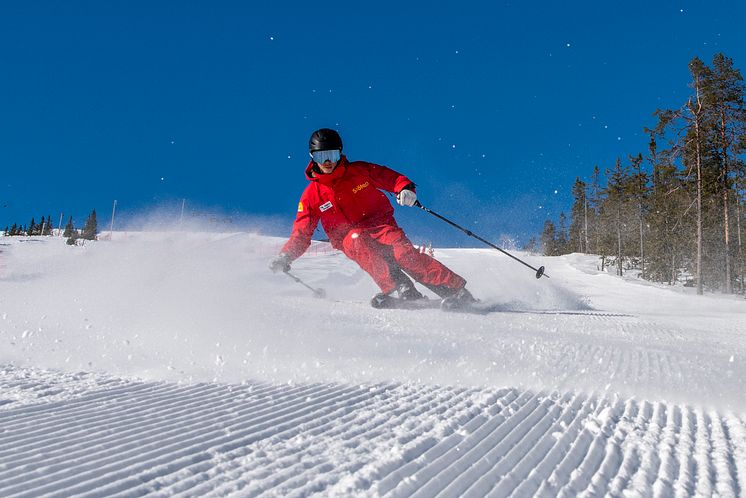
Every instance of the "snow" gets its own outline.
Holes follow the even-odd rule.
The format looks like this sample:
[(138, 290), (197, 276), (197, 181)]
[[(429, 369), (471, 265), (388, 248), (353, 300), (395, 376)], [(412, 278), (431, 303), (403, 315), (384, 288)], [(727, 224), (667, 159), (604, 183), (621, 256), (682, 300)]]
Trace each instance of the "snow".
[(58, 238), (2, 238), (0, 248), (0, 496), (85, 495), (252, 496), (256, 495), (393, 496), (569, 496), (602, 494), (738, 496), (746, 483), (746, 395), (741, 385), (746, 373), (746, 301), (737, 296), (695, 296), (688, 289), (660, 286), (599, 271), (594, 257), (576, 254), (549, 259), (516, 252), (532, 266), (545, 265), (549, 278), (535, 279), (532, 271), (492, 249), (436, 249), (436, 257), (468, 279), (470, 291), (495, 309), (487, 314), (445, 313), (438, 310), (375, 310), (367, 302), (378, 289), (356, 265), (323, 243), (316, 243), (291, 271), (312, 287), (326, 289), (327, 299), (314, 298), (308, 289), (266, 267), (283, 240), (248, 233), (162, 232), (121, 232), (112, 239), (71, 248)]

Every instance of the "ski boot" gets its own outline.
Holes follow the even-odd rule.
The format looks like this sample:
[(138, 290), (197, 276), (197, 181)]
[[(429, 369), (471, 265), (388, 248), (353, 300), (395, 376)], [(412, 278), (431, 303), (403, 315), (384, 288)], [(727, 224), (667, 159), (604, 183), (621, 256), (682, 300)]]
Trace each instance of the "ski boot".
[(419, 304), (424, 304), (428, 302), (428, 298), (419, 292), (412, 283), (403, 283), (398, 286), (396, 290), (398, 297), (393, 296), (394, 292), (388, 293), (377, 293), (371, 300), (371, 306), (375, 308), (389, 308), (416, 309)]
[(399, 285), (397, 289), (399, 299), (404, 300), (416, 300), (426, 298), (416, 288), (411, 282), (407, 282)]
[(373, 308), (382, 309), (395, 307), (395, 305), (398, 299), (388, 294), (384, 293), (378, 293), (371, 299), (370, 303)]
[(478, 302), (465, 287), (460, 289), (459, 289), (450, 296), (443, 298), (441, 305), (441, 309), (446, 311), (459, 310), (467, 308)]

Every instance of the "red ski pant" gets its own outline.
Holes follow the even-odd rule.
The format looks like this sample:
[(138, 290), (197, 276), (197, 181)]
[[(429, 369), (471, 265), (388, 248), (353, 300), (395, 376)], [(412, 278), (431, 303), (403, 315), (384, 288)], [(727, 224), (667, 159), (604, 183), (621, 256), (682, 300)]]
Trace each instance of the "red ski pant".
[(433, 258), (416, 250), (401, 228), (395, 225), (380, 225), (374, 227), (351, 230), (342, 241), (343, 252), (371, 276), (384, 293), (388, 293), (396, 289), (398, 283), (396, 279), (397, 266), (423, 285), (433, 289), (461, 289), (467, 282), (461, 277)]

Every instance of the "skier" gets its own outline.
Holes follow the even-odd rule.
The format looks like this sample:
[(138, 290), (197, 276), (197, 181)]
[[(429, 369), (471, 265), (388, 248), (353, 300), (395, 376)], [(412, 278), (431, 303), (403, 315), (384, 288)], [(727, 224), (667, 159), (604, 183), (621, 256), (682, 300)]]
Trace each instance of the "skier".
[(310, 161), (305, 171), (309, 183), (301, 197), (291, 235), (278, 256), (269, 263), (273, 272), (290, 271), (291, 263), (305, 252), (310, 244), (312, 235), (320, 221), (333, 247), (341, 251), (370, 275), (381, 290), (371, 301), (373, 307), (391, 307), (396, 301), (395, 290), (399, 300), (423, 299), (423, 295), (417, 290), (411, 278), (427, 287), (443, 299), (448, 308), (466, 306), (476, 301), (465, 287), (466, 280), (429, 255), (417, 251), (393, 217), (394, 208), (381, 190), (395, 193), (398, 204), (410, 207), (415, 205), (417, 198), (414, 183), (407, 177), (387, 167), (363, 161), (349, 161), (342, 152), (343, 146), (341, 138), (335, 130), (323, 128), (312, 133), (309, 142)]

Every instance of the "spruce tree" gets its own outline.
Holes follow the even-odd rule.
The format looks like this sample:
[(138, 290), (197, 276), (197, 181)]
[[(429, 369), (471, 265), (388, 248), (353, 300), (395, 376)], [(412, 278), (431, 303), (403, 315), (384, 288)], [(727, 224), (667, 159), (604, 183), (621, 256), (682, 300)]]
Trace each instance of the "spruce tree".
[(68, 222), (66, 225), (63, 233), (63, 237), (67, 238), (71, 237), (71, 236), (75, 229), (73, 223), (73, 219), (71, 215)]
[(559, 226), (557, 227), (556, 238), (556, 251), (557, 255), (561, 255), (566, 254), (572, 251), (568, 238), (567, 222), (565, 213), (561, 211), (559, 219)]
[(558, 254), (557, 246), (556, 231), (554, 223), (550, 220), (546, 220), (544, 226), (541, 236), (541, 245), (544, 256), (554, 256)]
[(96, 211), (94, 209), (88, 218), (85, 224), (82, 232), (81, 237), (86, 240), (96, 240), (97, 228)]
[(650, 190), (649, 207), (647, 222), (649, 226), (647, 267), (646, 277), (652, 280), (673, 285), (678, 279), (679, 269), (685, 266), (689, 236), (688, 231), (690, 227), (685, 214), (690, 202), (681, 180), (681, 174), (674, 163), (670, 150), (659, 150), (657, 143), (658, 131), (647, 129), (650, 135), (648, 160), (652, 168), (652, 186)]
[(629, 157), (631, 171), (632, 175), (630, 179), (630, 188), (632, 196), (636, 205), (637, 222), (639, 241), (639, 252), (641, 276), (644, 279), (646, 275), (645, 260), (645, 248), (647, 232), (646, 227), (647, 206), (649, 194), (648, 187), (648, 175), (642, 170), (643, 158), (641, 153), (637, 155)]
[(600, 254), (600, 228), (599, 211), (601, 203), (602, 194), (601, 179), (601, 174), (598, 165), (595, 165), (591, 179), (590, 190), (590, 194), (588, 200), (588, 232), (592, 234), (589, 238), (589, 252), (593, 254)]
[(572, 189), (572, 194), (574, 199), (571, 211), (571, 223), (569, 233), (569, 239), (571, 246), (570, 250), (588, 254), (588, 201), (586, 193), (587, 185), (577, 177)]
[(66, 243), (68, 245), (77, 245), (77, 241), (79, 237), (78, 233), (76, 230), (72, 230), (72, 231), (69, 237), (67, 238)]
[(608, 179), (606, 188), (604, 189), (605, 197), (602, 203), (601, 215), (604, 228), (602, 242), (603, 255), (613, 255), (617, 268), (617, 275), (622, 276), (624, 271), (623, 264), (626, 257), (627, 241), (629, 239), (630, 221), (632, 219), (630, 197), (632, 182), (628, 166), (623, 166), (621, 161), (618, 157), (614, 169), (606, 171)]
[(535, 236), (532, 236), (528, 241), (523, 247), (522, 250), (527, 252), (530, 253), (536, 253), (537, 249), (537, 241)]

